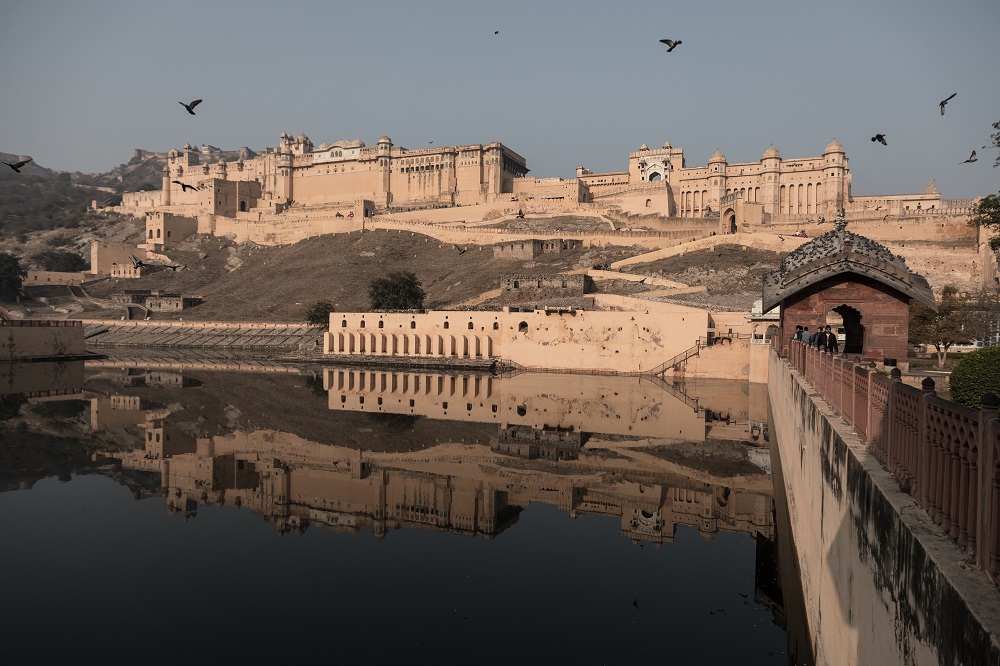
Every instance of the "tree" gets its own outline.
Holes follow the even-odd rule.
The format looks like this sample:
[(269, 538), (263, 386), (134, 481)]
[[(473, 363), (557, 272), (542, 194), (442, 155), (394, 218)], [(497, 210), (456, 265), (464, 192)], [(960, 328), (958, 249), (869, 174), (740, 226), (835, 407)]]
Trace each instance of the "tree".
[(328, 301), (318, 301), (307, 308), (306, 313), (306, 320), (310, 325), (321, 326), (329, 326), (329, 314), (335, 311), (334, 305)]
[[(1000, 232), (1000, 196), (996, 195), (989, 195), (980, 199), (973, 207), (973, 214), (969, 221), (969, 225), (981, 228), (985, 228), (995, 232)], [(989, 239), (989, 246), (995, 251), (1000, 250), (1000, 233), (994, 233)]]
[(369, 292), (370, 305), (372, 310), (394, 310), (421, 309), (426, 295), (416, 275), (410, 272), (397, 271), (384, 278), (376, 278), (370, 283)]
[(948, 350), (953, 345), (967, 342), (971, 339), (965, 328), (968, 309), (958, 297), (957, 287), (947, 286), (943, 289), (941, 301), (936, 312), (932, 309), (915, 300), (911, 301), (908, 332), (908, 340), (911, 345), (930, 344), (935, 347), (937, 354), (937, 362), (939, 369), (944, 366)]
[(21, 267), (18, 259), (14, 255), (4, 252), (0, 252), (0, 297), (11, 299), (16, 298), (20, 291), (23, 279), (28, 275)]
[(974, 351), (964, 355), (952, 372), (949, 383), (951, 396), (954, 401), (978, 409), (981, 405), (983, 397), (988, 391), (1000, 396), (1000, 346), (993, 346)]
[(85, 270), (89, 268), (89, 263), (81, 256), (71, 251), (65, 250), (46, 250), (38, 253), (31, 256), (31, 260), (35, 262), (42, 270), (60, 272), (77, 272)]

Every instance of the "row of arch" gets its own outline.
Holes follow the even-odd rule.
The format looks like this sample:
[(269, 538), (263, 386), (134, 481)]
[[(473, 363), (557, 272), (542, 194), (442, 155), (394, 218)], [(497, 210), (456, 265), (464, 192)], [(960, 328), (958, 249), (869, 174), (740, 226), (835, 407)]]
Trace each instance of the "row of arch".
[(397, 355), (410, 356), (477, 358), (493, 356), (494, 342), (490, 335), (439, 335), (411, 333), (339, 332), (330, 335), (330, 353), (343, 354)]
[(680, 193), (680, 203), (679, 207), (681, 216), (689, 216), (694, 214), (694, 212), (701, 212), (707, 206), (708, 200), (708, 190), (702, 190), (700, 191), (689, 191)]
[[(823, 201), (823, 184), (819, 182), (784, 185), (779, 186), (779, 199), (777, 209), (777, 214), (815, 214), (821, 212)], [(708, 190), (688, 191), (680, 193), (679, 212), (680, 216), (690, 216), (697, 212), (703, 212), (708, 205)], [(760, 187), (746, 187), (737, 189), (730, 188), (726, 190), (726, 195), (737, 193), (744, 202), (751, 203), (768, 203), (763, 201)]]
[(779, 201), (778, 210), (779, 214), (811, 214), (818, 213), (821, 207), (823, 199), (823, 183), (811, 183), (801, 184), (781, 185), (779, 189)]
[(329, 390), (385, 394), (420, 395), (452, 398), (465, 397), (488, 398), (493, 395), (493, 379), (489, 376), (456, 376), (450, 375), (341, 370), (329, 371), (328, 382)]

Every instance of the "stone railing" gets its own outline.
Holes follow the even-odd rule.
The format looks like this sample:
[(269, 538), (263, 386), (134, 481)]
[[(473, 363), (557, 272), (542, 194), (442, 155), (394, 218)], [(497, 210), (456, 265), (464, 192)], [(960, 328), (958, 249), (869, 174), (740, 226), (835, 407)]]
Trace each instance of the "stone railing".
[(1000, 583), (1000, 419), (998, 413), (999, 399), (993, 394), (984, 395), (981, 409), (974, 409), (937, 397), (933, 379), (925, 378), (921, 389), (901, 383), (899, 370), (894, 368), (888, 377), (878, 373), (872, 365), (855, 363), (798, 341), (793, 341), (784, 350), (788, 360), (848, 424), (867, 445), (869, 450), (897, 477), (901, 486), (940, 527), (974, 558), (976, 562), (996, 583)]

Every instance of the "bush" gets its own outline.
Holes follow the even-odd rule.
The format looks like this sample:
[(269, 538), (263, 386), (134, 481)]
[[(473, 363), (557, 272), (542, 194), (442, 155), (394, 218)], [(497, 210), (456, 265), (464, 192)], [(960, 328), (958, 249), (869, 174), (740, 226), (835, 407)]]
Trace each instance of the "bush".
[(0, 252), (0, 297), (9, 298), (15, 298), (21, 289), (23, 277), (26, 277), (26, 272), (21, 267), (18, 258), (11, 254), (4, 252)]
[(335, 311), (334, 305), (328, 301), (319, 301), (309, 306), (306, 312), (306, 320), (310, 325), (321, 326), (329, 326), (329, 314)]
[(953, 371), (950, 378), (950, 391), (953, 401), (978, 409), (981, 405), (982, 398), (988, 391), (1000, 396), (1000, 346), (990, 346), (964, 355)]
[(38, 253), (31, 256), (32, 261), (44, 271), (65, 272), (77, 272), (89, 269), (89, 263), (81, 256), (71, 251), (65, 250), (46, 250)]
[(417, 277), (411, 272), (398, 271), (391, 273), (387, 278), (376, 278), (370, 283), (369, 292), (370, 305), (372, 310), (400, 310), (421, 309), (426, 295)]

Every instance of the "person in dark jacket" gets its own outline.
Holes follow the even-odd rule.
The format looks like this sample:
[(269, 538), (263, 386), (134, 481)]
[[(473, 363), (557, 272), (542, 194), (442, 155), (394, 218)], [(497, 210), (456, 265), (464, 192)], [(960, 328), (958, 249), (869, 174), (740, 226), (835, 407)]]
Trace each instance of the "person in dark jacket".
[(836, 333), (832, 331), (830, 326), (826, 326), (825, 333), (825, 347), (828, 352), (835, 354), (839, 354), (839, 342)]

